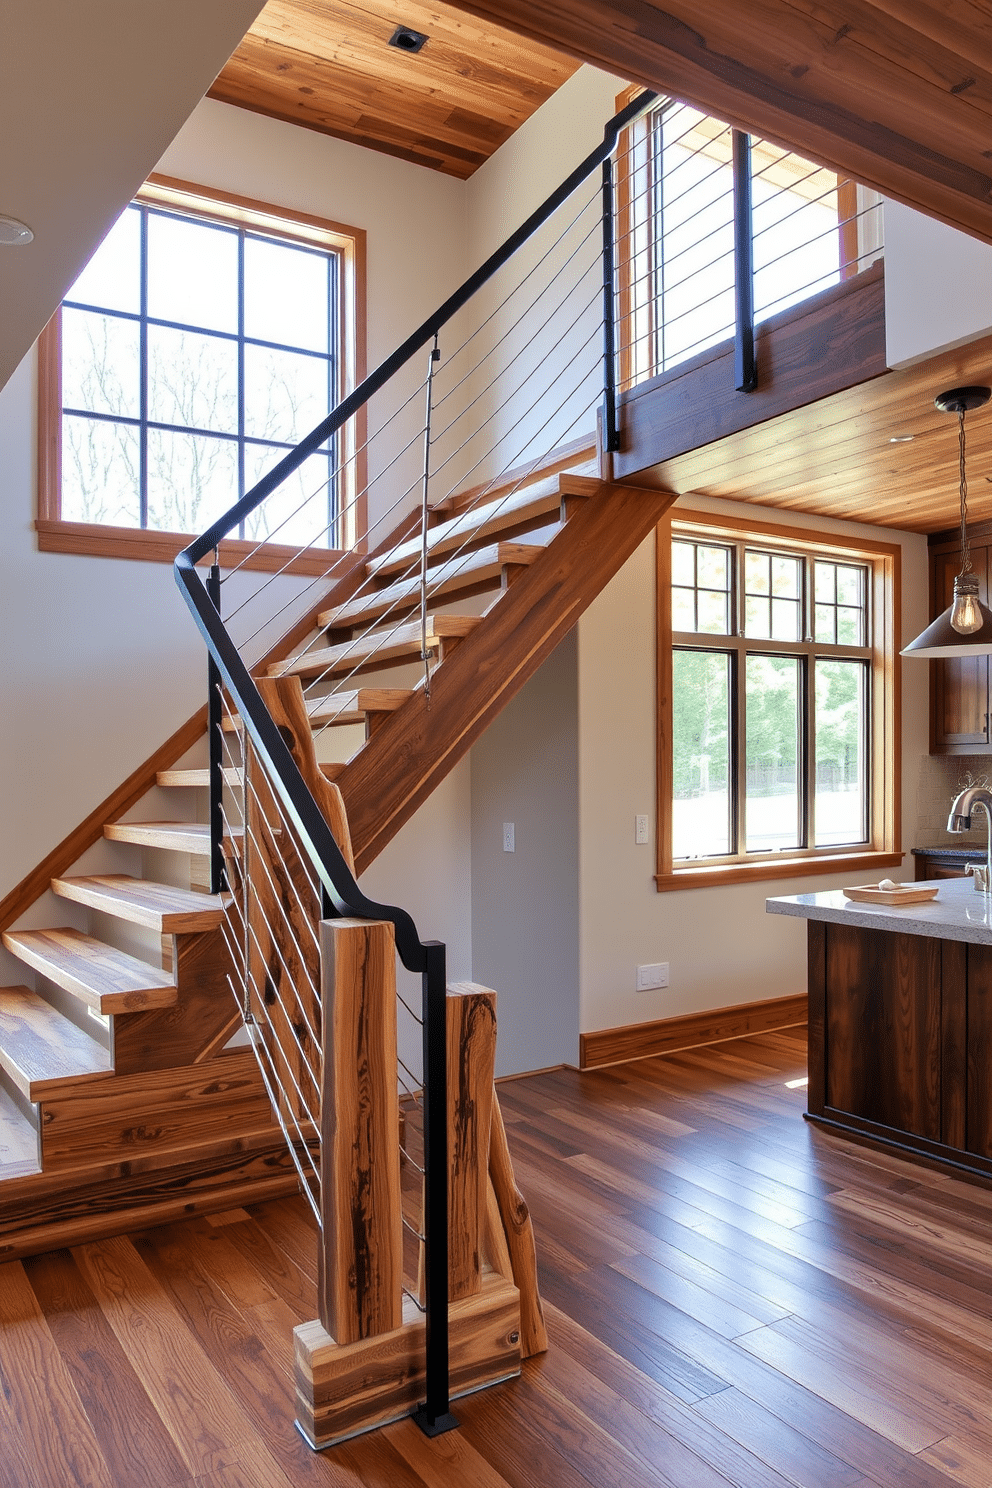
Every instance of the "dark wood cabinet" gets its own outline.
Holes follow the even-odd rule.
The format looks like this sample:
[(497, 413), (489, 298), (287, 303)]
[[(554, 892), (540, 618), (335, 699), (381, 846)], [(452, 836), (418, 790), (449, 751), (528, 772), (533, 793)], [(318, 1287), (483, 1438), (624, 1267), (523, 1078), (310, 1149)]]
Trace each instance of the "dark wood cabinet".
[[(992, 753), (989, 657), (979, 656), (931, 662), (931, 753)], [(946, 540), (930, 545), (931, 618), (935, 618), (952, 603), (953, 580), (960, 568), (960, 538), (950, 542)], [(987, 542), (972, 542), (971, 555), (973, 568), (978, 578), (982, 603), (989, 603), (989, 574), (992, 546)]]
[(810, 920), (809, 925), (809, 1079), (808, 1114), (811, 1119), (992, 1177), (992, 947)]
[(914, 849), (915, 881), (923, 881), (964, 877), (967, 863), (981, 863), (985, 861), (985, 851), (972, 847), (957, 850), (953, 849), (941, 848), (930, 851), (923, 849)]

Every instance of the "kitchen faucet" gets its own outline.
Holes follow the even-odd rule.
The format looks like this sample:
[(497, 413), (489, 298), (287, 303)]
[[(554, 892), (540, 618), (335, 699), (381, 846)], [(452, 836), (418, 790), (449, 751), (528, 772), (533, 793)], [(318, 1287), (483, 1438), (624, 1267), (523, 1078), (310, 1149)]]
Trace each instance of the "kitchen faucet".
[(953, 802), (947, 823), (947, 830), (951, 833), (960, 833), (970, 829), (972, 812), (978, 805), (984, 809), (987, 821), (986, 863), (984, 867), (976, 864), (968, 864), (965, 871), (974, 874), (976, 890), (989, 894), (992, 889), (992, 791), (983, 786), (971, 786), (961, 791)]

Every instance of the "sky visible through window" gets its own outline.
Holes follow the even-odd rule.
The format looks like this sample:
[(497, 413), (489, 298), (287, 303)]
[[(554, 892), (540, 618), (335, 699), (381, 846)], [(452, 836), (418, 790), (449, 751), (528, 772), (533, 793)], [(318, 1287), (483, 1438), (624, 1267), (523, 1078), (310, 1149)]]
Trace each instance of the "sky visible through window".
[[(337, 255), (332, 251), (279, 240), (234, 225), (193, 219), (154, 207), (133, 204), (124, 211), (66, 297), (62, 313), (62, 520), (193, 534), (202, 531), (228, 509), (334, 407), (337, 384)], [(335, 520), (331, 449), (315, 454), (232, 535), (297, 545), (333, 543)]]

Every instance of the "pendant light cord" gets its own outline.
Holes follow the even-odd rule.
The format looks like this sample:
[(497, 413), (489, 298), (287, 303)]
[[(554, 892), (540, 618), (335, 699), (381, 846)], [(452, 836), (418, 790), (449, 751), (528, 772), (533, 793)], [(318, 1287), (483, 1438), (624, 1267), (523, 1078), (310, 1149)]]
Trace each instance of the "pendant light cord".
[(965, 448), (965, 408), (960, 405), (958, 409), (959, 425), (959, 486), (962, 560), (960, 573), (963, 575), (973, 570), (970, 556), (970, 546), (967, 529), (967, 490)]

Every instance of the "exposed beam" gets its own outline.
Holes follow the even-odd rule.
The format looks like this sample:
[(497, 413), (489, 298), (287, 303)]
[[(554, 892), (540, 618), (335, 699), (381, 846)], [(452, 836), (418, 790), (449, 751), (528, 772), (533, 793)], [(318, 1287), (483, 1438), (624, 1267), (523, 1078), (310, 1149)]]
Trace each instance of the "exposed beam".
[(685, 99), (741, 128), (789, 145), (893, 197), (986, 241), (992, 241), (992, 7), (989, 0), (960, 0), (952, 6), (933, 0), (748, 0), (574, 0), (455, 0), (461, 8), (630, 79)]

